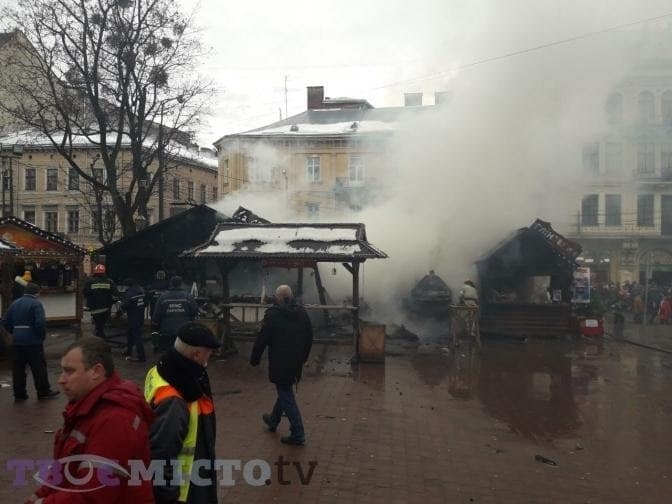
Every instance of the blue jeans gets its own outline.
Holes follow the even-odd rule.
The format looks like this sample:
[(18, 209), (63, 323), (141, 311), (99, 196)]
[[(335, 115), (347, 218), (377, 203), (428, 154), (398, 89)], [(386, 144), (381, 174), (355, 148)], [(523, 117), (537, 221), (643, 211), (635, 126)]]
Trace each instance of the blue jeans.
[(280, 423), (284, 411), (290, 423), (291, 437), (300, 440), (304, 440), (305, 436), (301, 414), (295, 398), (294, 392), (291, 384), (276, 384), (278, 397), (271, 413), (271, 421), (276, 425)]

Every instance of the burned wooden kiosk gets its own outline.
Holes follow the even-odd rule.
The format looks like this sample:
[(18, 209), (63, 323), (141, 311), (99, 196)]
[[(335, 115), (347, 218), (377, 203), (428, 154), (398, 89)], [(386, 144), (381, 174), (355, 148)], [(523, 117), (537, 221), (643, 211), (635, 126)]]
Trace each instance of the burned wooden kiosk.
[[(182, 254), (198, 261), (208, 261), (216, 263), (221, 273), (223, 290), (222, 303), (225, 338), (231, 335), (232, 310), (239, 310), (245, 321), (245, 310), (253, 310), (258, 321), (267, 306), (262, 296), (257, 303), (231, 303), (229, 275), (238, 264), (260, 263), (267, 268), (288, 268), (296, 270), (295, 292), (298, 297), (302, 295), (304, 284), (304, 270), (309, 269), (314, 272), (320, 303), (303, 305), (310, 310), (320, 309), (325, 311), (346, 310), (352, 314), (354, 340), (356, 344), (359, 330), (359, 311), (360, 297), (359, 286), (360, 266), (368, 259), (382, 259), (388, 256), (368, 242), (364, 224), (337, 223), (331, 224), (242, 223), (229, 222), (218, 225), (208, 242)], [(352, 276), (352, 304), (327, 305), (318, 267), (319, 262), (340, 263)]]
[(13, 299), (14, 277), (23, 275), (25, 271), (29, 271), (30, 279), (41, 287), (40, 297), (44, 307), (48, 323), (53, 324), (66, 323), (79, 323), (82, 317), (83, 305), (82, 288), (84, 249), (58, 235), (43, 230), (14, 216), (0, 218), (0, 238), (15, 248), (13, 252), (2, 257), (2, 279), (0, 291), (2, 299), (2, 312), (6, 312)]
[(531, 336), (552, 337), (570, 333), (573, 326), (571, 300), (571, 290), (574, 270), (577, 266), (575, 260), (581, 252), (580, 245), (564, 237), (552, 229), (550, 223), (537, 219), (532, 225), (518, 230), (510, 237), (496, 246), (494, 250), (476, 263), (478, 272), (481, 295), (480, 329), (482, 333), (509, 336)]
[(197, 205), (146, 228), (129, 237), (118, 240), (96, 251), (100, 260), (104, 260), (110, 277), (119, 283), (130, 276), (144, 285), (152, 281), (158, 270), (163, 270), (171, 274), (184, 274), (184, 265), (179, 256), (183, 251), (204, 243), (210, 236), (218, 223), (226, 221), (228, 217), (205, 205)]

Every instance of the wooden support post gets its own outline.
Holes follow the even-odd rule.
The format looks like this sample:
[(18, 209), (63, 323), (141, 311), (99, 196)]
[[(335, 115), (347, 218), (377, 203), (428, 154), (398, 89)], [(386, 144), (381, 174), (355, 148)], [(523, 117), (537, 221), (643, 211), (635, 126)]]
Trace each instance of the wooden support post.
[(359, 294), (359, 268), (360, 264), (357, 262), (352, 262), (352, 269), (353, 282), (352, 289), (352, 305), (354, 306), (353, 315), (353, 330), (354, 360), (358, 362), (359, 354), (359, 348), (358, 344), (359, 340), (359, 307), (360, 303)]
[(303, 269), (302, 267), (298, 267), (297, 278), (297, 292), (295, 293), (295, 297), (299, 299), (302, 299), (303, 295), (303, 279), (304, 281)]
[[(224, 305), (228, 305), (230, 302), (230, 291), (228, 275), (232, 268), (232, 265), (226, 261), (220, 260), (218, 264), (222, 279), (222, 297)], [(230, 320), (231, 312), (229, 307), (225, 307), (223, 310), (223, 314), (222, 345), (221, 352), (226, 353), (232, 344), (231, 337), (231, 324)]]
[(78, 272), (77, 276), (76, 285), (75, 295), (76, 299), (76, 312), (77, 326), (77, 338), (82, 337), (82, 333), (83, 303), (83, 288), (84, 284), (83, 259), (80, 259), (76, 266)]
[[(314, 271), (316, 284), (318, 292), (319, 299), (321, 305), (326, 305), (326, 299), (324, 289), (319, 271), (318, 264), (315, 264)], [(323, 310), (325, 325), (329, 325), (330, 321), (328, 310)]]

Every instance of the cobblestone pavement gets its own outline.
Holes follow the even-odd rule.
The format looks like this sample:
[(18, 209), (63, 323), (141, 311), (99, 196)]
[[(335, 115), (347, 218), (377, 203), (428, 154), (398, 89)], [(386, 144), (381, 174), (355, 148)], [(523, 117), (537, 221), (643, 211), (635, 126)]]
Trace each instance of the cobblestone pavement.
[[(286, 419), (276, 434), (265, 432), (259, 416), (271, 408), (275, 394), (266, 378), (266, 368), (251, 368), (246, 361), (250, 344), (239, 343), (240, 356), (211, 361), (210, 371), (218, 418), (218, 458), (240, 460), (243, 466), (258, 458), (268, 462), (272, 470), (270, 485), (248, 485), (242, 471), (233, 470), (234, 486), (220, 486), (221, 502), (234, 503), (416, 503), (668, 503), (672, 494), (672, 357), (667, 354), (615, 341), (530, 341), (523, 343), (489, 341), (480, 355), (466, 347), (450, 353), (434, 344), (393, 343), (384, 364), (349, 365), (349, 346), (317, 345), (297, 393), (307, 430), (306, 447), (287, 447), (278, 441), (287, 431)], [(0, 403), (4, 424), (0, 446), (0, 503), (23, 502), (31, 487), (15, 488), (5, 462), (12, 458), (50, 458), (54, 431), (60, 427), (63, 400), (36, 402), (33, 395), (28, 402), (14, 406), (10, 387), (0, 388)], [(48, 348), (52, 380), (57, 380), (59, 354), (71, 336), (51, 337)], [(118, 360), (120, 374), (141, 383), (148, 366)], [(0, 380), (10, 381), (7, 361), (0, 363)], [(248, 480), (262, 475), (250, 472)]]

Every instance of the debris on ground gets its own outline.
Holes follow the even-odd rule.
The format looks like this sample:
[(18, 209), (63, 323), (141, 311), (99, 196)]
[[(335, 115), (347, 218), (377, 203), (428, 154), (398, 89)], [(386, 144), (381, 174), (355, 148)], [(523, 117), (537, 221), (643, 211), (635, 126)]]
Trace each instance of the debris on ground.
[(538, 462), (553, 466), (558, 466), (557, 462), (551, 459), (545, 457), (539, 454), (535, 455), (535, 460)]

